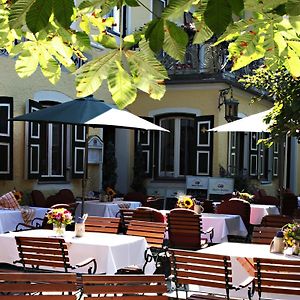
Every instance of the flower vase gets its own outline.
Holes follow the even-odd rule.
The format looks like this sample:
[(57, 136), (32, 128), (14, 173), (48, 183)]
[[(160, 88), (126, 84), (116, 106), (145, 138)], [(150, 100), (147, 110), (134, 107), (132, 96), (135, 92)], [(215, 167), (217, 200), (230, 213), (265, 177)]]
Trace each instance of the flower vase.
[(53, 224), (53, 229), (55, 236), (59, 236), (60, 237), (64, 236), (66, 228), (66, 225), (64, 224)]
[(299, 255), (300, 253), (300, 243), (299, 242), (295, 242), (293, 246), (292, 247), (292, 254), (295, 255)]

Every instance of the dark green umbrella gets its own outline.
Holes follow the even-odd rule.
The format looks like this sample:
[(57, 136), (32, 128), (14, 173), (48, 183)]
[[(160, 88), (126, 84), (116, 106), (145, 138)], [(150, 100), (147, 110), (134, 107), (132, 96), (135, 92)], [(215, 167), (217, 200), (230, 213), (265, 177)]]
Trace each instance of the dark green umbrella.
[[(115, 105), (106, 103), (102, 100), (98, 100), (90, 96), (91, 97), (80, 98), (29, 113), (13, 118), (12, 121), (27, 121), (49, 123), (53, 123), (77, 125), (83, 125), (86, 127), (85, 148), (85, 153), (88, 153), (88, 141), (89, 127), (100, 127), (111, 126), (119, 128), (151, 130), (156, 130), (168, 132), (169, 131), (161, 127), (135, 115), (126, 110), (120, 110)], [(84, 174), (82, 188), (82, 214), (83, 212), (87, 175), (87, 155), (85, 155)]]

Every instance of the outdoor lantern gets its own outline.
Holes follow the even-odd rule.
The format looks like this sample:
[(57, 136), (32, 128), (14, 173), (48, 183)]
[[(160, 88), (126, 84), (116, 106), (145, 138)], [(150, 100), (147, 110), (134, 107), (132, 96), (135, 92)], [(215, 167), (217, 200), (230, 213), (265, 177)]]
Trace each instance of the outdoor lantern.
[[(239, 103), (238, 100), (237, 100), (233, 98), (233, 94), (232, 87), (229, 88), (220, 90), (219, 98), (219, 102), (218, 107), (220, 111), (220, 108), (224, 103), (225, 107), (225, 118), (227, 122), (231, 122), (236, 120), (239, 119), (238, 114), (238, 107)], [(228, 100), (227, 96), (229, 93), (230, 91), (230, 97)]]

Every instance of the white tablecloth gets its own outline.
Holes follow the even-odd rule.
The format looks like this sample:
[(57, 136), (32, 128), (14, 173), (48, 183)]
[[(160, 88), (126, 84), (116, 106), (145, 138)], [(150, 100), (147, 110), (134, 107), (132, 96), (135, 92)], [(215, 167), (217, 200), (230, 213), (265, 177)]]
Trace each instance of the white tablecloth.
[[(237, 285), (247, 279), (250, 275), (247, 271), (247, 262), (242, 258), (249, 258), (250, 260), (255, 257), (260, 258), (284, 259), (288, 259), (290, 260), (294, 259), (299, 260), (300, 256), (293, 256), (287, 253), (291, 250), (289, 249), (286, 250), (285, 254), (270, 253), (270, 249), (269, 245), (256, 244), (242, 243), (225, 243), (219, 244), (199, 250), (199, 252), (214, 254), (226, 255), (231, 257), (232, 268), (233, 272), (232, 276), (234, 285)], [(229, 292), (231, 296), (243, 297), (244, 299), (248, 299), (247, 294), (247, 288), (236, 292), (234, 291)], [(296, 300), (295, 296), (280, 296), (280, 298), (272, 298), (275, 299), (287, 299)], [(257, 299), (257, 292), (252, 299)], [(200, 290), (204, 291), (205, 287)], [(210, 292), (213, 291), (209, 288)]]
[(250, 224), (255, 225), (259, 225), (261, 222), (262, 218), (266, 215), (278, 215), (280, 214), (278, 208), (274, 205), (267, 205), (255, 204), (251, 204), (250, 207), (251, 207), (250, 220)]
[(228, 235), (233, 235), (245, 237), (247, 236), (248, 232), (240, 216), (238, 215), (215, 214), (211, 213), (202, 213), (202, 227), (204, 231), (210, 227), (214, 227), (214, 234), (213, 243), (220, 243), (228, 241)]
[[(99, 202), (99, 200), (94, 200), (90, 201), (86, 201), (84, 204), (84, 212), (91, 216), (110, 217), (116, 217), (117, 213), (119, 212), (120, 208), (125, 208), (136, 209), (136, 208), (141, 206), (141, 202), (129, 201), (123, 201), (103, 202)], [(81, 202), (77, 207), (76, 212), (76, 216), (79, 216), (81, 211)]]
[[(21, 212), (20, 210), (0, 210), (0, 233), (4, 233), (10, 231), (14, 231), (16, 228), (17, 224), (22, 223), (24, 223)], [(35, 207), (34, 206), (35, 214), (33, 218), (37, 217), (43, 219), (45, 214), (47, 210), (47, 208)]]
[[(215, 214), (211, 213), (201, 213), (202, 223), (202, 227), (203, 231), (209, 230), (209, 226), (214, 228), (214, 236), (212, 242), (217, 243), (228, 242), (228, 235), (235, 235), (245, 237), (247, 236), (248, 232), (240, 216), (238, 215)], [(160, 210), (166, 216), (170, 211), (168, 210)], [(209, 235), (203, 235), (204, 238), (209, 238)]]
[[(74, 265), (90, 257), (96, 258), (97, 264), (97, 273), (113, 274), (119, 269), (131, 265), (137, 265), (142, 267), (144, 263), (144, 252), (147, 248), (148, 245), (144, 237), (140, 237), (102, 233), (98, 233), (86, 232), (84, 236), (76, 239), (74, 232), (70, 231), (66, 231), (64, 238), (68, 245), (69, 256), (71, 265)], [(48, 230), (38, 229), (19, 232), (12, 232), (4, 234), (0, 234), (0, 243), (1, 247), (0, 256), (0, 262), (5, 262), (10, 264), (19, 259), (14, 236), (48, 237), (53, 236), (53, 230)], [(147, 264), (146, 273), (150, 274), (154, 272), (155, 267), (154, 263)], [(86, 272), (88, 268), (76, 269), (81, 272)]]

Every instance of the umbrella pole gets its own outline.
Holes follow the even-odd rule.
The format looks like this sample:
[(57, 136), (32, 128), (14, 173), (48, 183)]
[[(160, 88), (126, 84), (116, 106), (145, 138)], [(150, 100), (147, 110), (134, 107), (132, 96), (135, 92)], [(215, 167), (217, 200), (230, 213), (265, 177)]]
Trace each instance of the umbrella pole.
[(83, 170), (84, 172), (82, 180), (82, 195), (81, 212), (81, 216), (83, 216), (84, 212), (84, 206), (86, 195), (86, 188), (88, 176), (88, 142), (89, 130), (89, 126), (87, 125), (85, 125), (85, 144), (84, 161), (84, 165)]

